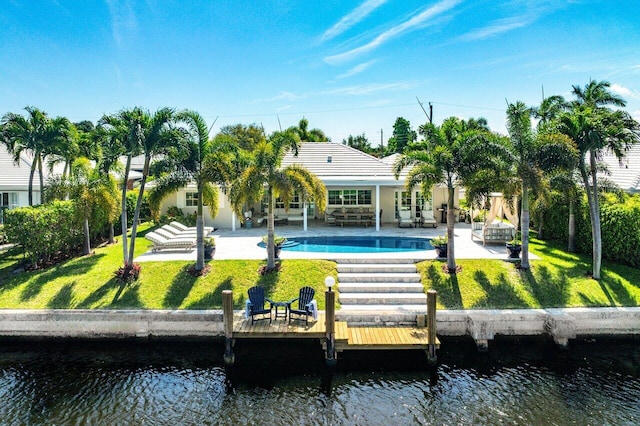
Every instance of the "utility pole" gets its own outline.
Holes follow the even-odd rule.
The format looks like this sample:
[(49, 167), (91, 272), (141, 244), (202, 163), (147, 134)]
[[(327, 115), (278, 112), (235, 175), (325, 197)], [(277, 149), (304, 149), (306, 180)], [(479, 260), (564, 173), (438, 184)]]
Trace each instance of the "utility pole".
[(420, 106), (427, 117), (429, 121), (430, 124), (432, 124), (433, 114), (433, 107), (432, 102), (429, 102), (429, 113), (427, 113), (422, 103), (418, 98), (416, 95), (416, 98)]
[(383, 129), (381, 129), (380, 132), (380, 155), (382, 156), (384, 152), (383, 137)]

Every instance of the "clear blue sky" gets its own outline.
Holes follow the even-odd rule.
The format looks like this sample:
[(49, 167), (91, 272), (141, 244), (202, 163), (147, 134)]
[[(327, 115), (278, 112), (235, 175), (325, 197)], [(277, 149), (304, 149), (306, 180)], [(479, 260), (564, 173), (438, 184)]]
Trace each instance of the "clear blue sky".
[(488, 118), (490, 128), (504, 133), (505, 100), (537, 105), (544, 95), (560, 94), (569, 97), (572, 84), (583, 86), (591, 79), (606, 80), (628, 101), (627, 111), (640, 119), (640, 6), (637, 0), (594, 1), (454, 0), (428, 1), (400, 0), (276, 0), (272, 1), (218, 0), (77, 0), (4, 0), (0, 9), (0, 113), (19, 112), (27, 105), (39, 107), (52, 116), (65, 116), (74, 121), (98, 119), (104, 114), (139, 105), (152, 111), (165, 106), (198, 110), (215, 131), (227, 123), (262, 124), (267, 132), (293, 125), (303, 117), (336, 141), (364, 132), (374, 146), (379, 143), (382, 128), (385, 145), (396, 117), (403, 116), (416, 128), (427, 120), (415, 97), (434, 106), (434, 122), (438, 124), (448, 116)]

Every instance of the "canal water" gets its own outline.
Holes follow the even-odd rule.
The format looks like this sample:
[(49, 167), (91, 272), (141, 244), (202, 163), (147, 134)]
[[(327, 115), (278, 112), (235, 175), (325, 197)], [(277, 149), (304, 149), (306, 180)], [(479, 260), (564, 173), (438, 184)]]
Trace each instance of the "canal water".
[(226, 370), (222, 364), (222, 345), (218, 342), (199, 343), (171, 342), (152, 343), (114, 342), (90, 343), (76, 342), (0, 342), (0, 424), (5, 425), (342, 425), (471, 425), (640, 425), (640, 344), (636, 341), (571, 341), (569, 350), (559, 350), (549, 341), (536, 339), (491, 341), (489, 353), (477, 353), (472, 340), (445, 340), (439, 353), (439, 365), (436, 370), (428, 368), (425, 353), (417, 351), (347, 352), (341, 355), (333, 373), (326, 370), (318, 342), (238, 342), (235, 348), (236, 366)]

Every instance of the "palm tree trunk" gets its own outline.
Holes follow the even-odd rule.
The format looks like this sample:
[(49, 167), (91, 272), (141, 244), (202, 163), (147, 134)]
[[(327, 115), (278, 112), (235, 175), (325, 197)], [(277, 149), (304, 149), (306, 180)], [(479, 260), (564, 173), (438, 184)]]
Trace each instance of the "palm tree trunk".
[(203, 193), (203, 184), (200, 179), (198, 182), (198, 190), (197, 213), (196, 223), (197, 237), (197, 246), (196, 271), (202, 271), (204, 268), (204, 234), (203, 211), (203, 203), (202, 199)]
[(28, 187), (28, 200), (29, 206), (33, 206), (33, 180), (35, 172), (37, 166), (37, 162), (34, 160), (32, 163), (30, 170), (30, 173)]
[(133, 220), (131, 238), (130, 237), (129, 257), (127, 263), (129, 266), (133, 265), (133, 261), (135, 250), (135, 243), (137, 230), (137, 226), (140, 214), (141, 207), (146, 181), (148, 175), (150, 160), (150, 155), (145, 155), (145, 161), (143, 170), (143, 174), (140, 186)]
[(568, 252), (572, 253), (576, 251), (575, 242), (575, 211), (574, 202), (573, 198), (569, 198), (569, 219), (568, 230), (569, 234), (568, 241)]
[(454, 245), (455, 235), (454, 231), (455, 209), (454, 203), (455, 189), (454, 185), (448, 185), (448, 196), (447, 219), (447, 268), (449, 273), (455, 273), (457, 268), (455, 257), (455, 250)]
[(131, 153), (127, 157), (127, 160), (123, 180), (121, 206), (122, 209), (121, 214), (122, 242), (123, 246), (123, 262), (126, 264), (128, 260), (128, 255), (127, 232), (128, 227), (127, 206), (127, 191), (128, 177), (130, 169), (131, 163)]
[(114, 224), (110, 222), (109, 227), (108, 244), (113, 244), (115, 240), (115, 237)]
[(602, 255), (602, 250), (601, 227), (599, 207), (599, 201), (596, 170), (596, 158), (595, 153), (592, 149), (590, 152), (590, 161), (592, 185), (591, 190), (592, 192), (593, 206), (589, 208), (592, 213), (594, 235), (593, 236), (593, 279), (600, 279)]
[(529, 208), (528, 185), (523, 182), (522, 187), (522, 203), (521, 226), (522, 245), (521, 258), (521, 269), (530, 269), (528, 252), (529, 238), (529, 231), (530, 215)]
[(583, 183), (586, 191), (589, 209), (592, 235), (592, 251), (593, 249), (592, 257), (593, 261), (592, 270), (592, 277), (599, 280), (599, 261), (598, 266), (596, 270), (596, 229), (600, 229), (595, 224), (597, 214), (597, 210), (595, 207), (595, 201), (593, 192), (593, 188), (591, 188), (587, 170), (583, 160), (581, 160), (579, 168)]
[(273, 206), (274, 202), (273, 197), (273, 193), (271, 187), (269, 187), (268, 192), (268, 210), (267, 233), (267, 270), (271, 270), (275, 268), (275, 250), (274, 237), (275, 233), (274, 226), (274, 219)]
[(90, 243), (89, 220), (89, 214), (88, 209), (86, 206), (84, 209), (83, 227), (84, 239), (83, 255), (88, 255), (90, 252)]
[(40, 204), (44, 204), (45, 200), (45, 194), (44, 181), (42, 165), (42, 156), (38, 154), (38, 169), (39, 173), (40, 189)]

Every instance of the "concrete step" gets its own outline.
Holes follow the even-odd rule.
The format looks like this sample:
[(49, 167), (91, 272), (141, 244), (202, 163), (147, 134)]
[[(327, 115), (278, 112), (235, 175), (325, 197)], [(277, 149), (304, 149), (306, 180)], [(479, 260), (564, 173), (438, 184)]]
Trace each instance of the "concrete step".
[(341, 308), (335, 313), (339, 318), (341, 314), (347, 314), (368, 313), (366, 314), (377, 313), (382, 314), (386, 312), (406, 312), (427, 313), (427, 305), (426, 304), (416, 304), (412, 305), (404, 304), (379, 304), (363, 305), (359, 304), (345, 305), (341, 305)]
[(337, 271), (340, 273), (415, 273), (417, 270), (415, 264), (397, 264), (382, 263), (378, 264), (337, 264)]
[(389, 283), (406, 282), (420, 283), (421, 278), (418, 273), (338, 273), (338, 283), (369, 282), (385, 282)]
[(382, 263), (387, 264), (411, 264), (416, 262), (416, 259), (389, 258), (355, 258), (351, 259), (337, 259), (336, 261), (338, 265), (347, 264), (378, 264)]
[(339, 301), (341, 306), (358, 304), (356, 305), (370, 305), (374, 304), (387, 305), (409, 305), (426, 304), (426, 294), (410, 293), (339, 293)]
[(337, 290), (341, 293), (424, 293), (424, 288), (422, 283), (400, 283), (378, 282), (355, 282), (351, 283), (347, 282), (341, 282)]

